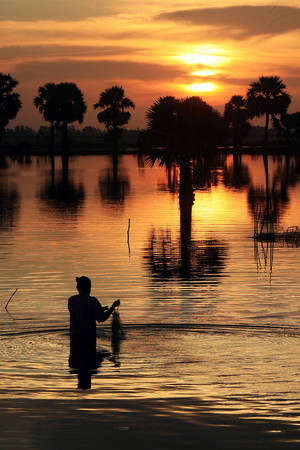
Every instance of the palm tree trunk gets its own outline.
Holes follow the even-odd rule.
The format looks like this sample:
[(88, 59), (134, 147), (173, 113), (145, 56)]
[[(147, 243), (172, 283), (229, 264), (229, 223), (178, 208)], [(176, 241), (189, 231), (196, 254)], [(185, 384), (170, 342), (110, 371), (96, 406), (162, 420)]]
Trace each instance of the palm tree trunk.
[(68, 137), (68, 129), (67, 122), (64, 122), (62, 125), (62, 143), (63, 151), (66, 153), (68, 153), (69, 146)]
[[(266, 223), (266, 233), (270, 232), (270, 221), (272, 220), (271, 215), (271, 201), (270, 197), (269, 178), (269, 171), (268, 156), (264, 153), (263, 158), (265, 174), (266, 195), (266, 203), (265, 210), (264, 214)], [(261, 229), (262, 233), (263, 229)]]
[(0, 128), (0, 144), (5, 134), (5, 129), (4, 128)]
[(118, 135), (118, 129), (117, 125), (113, 124), (113, 152), (117, 154), (118, 154), (119, 150)]
[(52, 120), (50, 130), (51, 135), (50, 140), (50, 144), (51, 150), (53, 150), (54, 144), (55, 134), (55, 130), (54, 123)]
[(186, 157), (181, 160), (180, 165), (180, 179), (179, 198), (180, 220), (180, 236), (181, 258), (181, 269), (184, 274), (189, 274), (190, 270), (190, 244), (191, 240), (192, 218), (192, 208), (194, 201), (194, 195), (192, 181), (192, 174), (190, 161), (188, 157)]
[(51, 153), (51, 188), (53, 189), (55, 185), (55, 157), (53, 153)]
[(264, 147), (267, 147), (268, 143), (269, 126), (269, 116), (270, 116), (268, 112), (266, 114), (265, 124), (264, 141)]
[(69, 179), (69, 155), (66, 153), (65, 152), (62, 156), (62, 177), (64, 188), (66, 189), (68, 185)]

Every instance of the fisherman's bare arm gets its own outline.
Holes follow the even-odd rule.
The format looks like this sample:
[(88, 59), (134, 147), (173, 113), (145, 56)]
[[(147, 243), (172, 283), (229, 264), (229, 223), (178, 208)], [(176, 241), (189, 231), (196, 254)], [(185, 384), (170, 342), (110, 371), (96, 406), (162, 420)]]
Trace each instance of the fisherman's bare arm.
[(120, 305), (120, 301), (119, 299), (115, 301), (114, 302), (109, 309), (107, 306), (106, 306), (102, 308), (101, 314), (97, 317), (97, 321), (100, 322), (105, 322), (110, 316), (114, 310), (114, 309)]

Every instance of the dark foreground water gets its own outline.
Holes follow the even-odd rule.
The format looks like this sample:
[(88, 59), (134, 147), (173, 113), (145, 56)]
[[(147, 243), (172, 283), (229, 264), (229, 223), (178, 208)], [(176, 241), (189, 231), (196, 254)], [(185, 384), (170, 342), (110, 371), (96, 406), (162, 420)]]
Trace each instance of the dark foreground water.
[[(212, 401), (218, 412), (232, 411), (241, 414), (257, 413), (269, 418), (282, 418), (298, 425), (300, 400), (300, 292), (299, 288), (300, 250), (296, 243), (277, 242), (273, 244), (252, 240), (252, 235), (260, 213), (268, 210), (267, 220), (282, 228), (299, 224), (300, 160), (283, 156), (263, 160), (262, 156), (222, 157), (198, 162), (194, 168), (152, 166), (134, 156), (122, 156), (117, 163), (107, 156), (70, 157), (69, 162), (39, 157), (16, 161), (8, 159), (1, 161), (0, 178), (0, 276), (1, 303), (0, 316), (0, 391), (2, 398), (60, 398), (73, 399), (83, 395), (89, 398), (145, 398), (186, 397)], [(76, 290), (74, 277), (80, 275), (91, 276), (94, 293), (105, 306), (117, 298), (121, 299), (120, 312), (127, 338), (116, 345), (111, 344), (109, 324), (99, 329), (99, 350), (102, 354), (102, 364), (92, 378), (92, 389), (84, 392), (77, 390), (77, 375), (68, 368), (69, 353), (67, 299)], [(18, 289), (5, 312), (4, 308), (14, 289)]]

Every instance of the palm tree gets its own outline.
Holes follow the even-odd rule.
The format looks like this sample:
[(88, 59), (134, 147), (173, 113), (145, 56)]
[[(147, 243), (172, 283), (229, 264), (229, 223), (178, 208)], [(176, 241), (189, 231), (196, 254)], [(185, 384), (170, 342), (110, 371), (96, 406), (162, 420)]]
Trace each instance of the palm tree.
[(175, 146), (194, 148), (199, 145), (204, 146), (216, 142), (223, 130), (223, 121), (219, 113), (202, 99), (196, 96), (179, 99), (169, 96), (165, 97), (161, 97), (153, 103), (146, 113), (147, 122), (149, 131), (155, 134), (160, 145)]
[(68, 82), (64, 82), (56, 85), (55, 106), (55, 120), (57, 126), (61, 127), (62, 131), (62, 138), (64, 150), (68, 148), (68, 124), (78, 121), (80, 123), (82, 123), (87, 108), (84, 99), (83, 94), (76, 84)]
[(268, 134), (270, 117), (274, 119), (276, 115), (280, 115), (285, 113), (291, 101), (290, 95), (284, 91), (286, 87), (282, 80), (277, 76), (266, 77), (262, 76), (258, 81), (251, 82), (247, 94), (247, 107), (249, 112), (250, 118), (259, 117), (265, 114), (265, 122), (264, 145), (267, 146), (268, 142)]
[(282, 114), (280, 118), (275, 120), (274, 126), (278, 131), (279, 135), (280, 134), (284, 133), (286, 141), (286, 145), (294, 144), (299, 142), (300, 138), (300, 112), (296, 112), (288, 115), (288, 113)]
[(97, 115), (98, 120), (100, 123), (104, 123), (107, 130), (107, 137), (111, 137), (115, 145), (115, 150), (117, 147), (117, 142), (123, 131), (123, 126), (127, 124), (131, 117), (131, 113), (128, 111), (124, 111), (131, 108), (134, 109), (135, 107), (134, 103), (129, 98), (125, 97), (124, 87), (115, 85), (107, 89), (100, 93), (99, 102), (94, 104), (94, 109), (100, 108), (104, 111), (100, 111)]
[(4, 136), (5, 128), (8, 124), (10, 120), (15, 118), (18, 112), (22, 105), (19, 94), (14, 92), (13, 91), (18, 84), (18, 81), (13, 78), (8, 74), (0, 73), (0, 142)]
[(231, 97), (229, 102), (225, 104), (224, 115), (224, 119), (227, 126), (232, 133), (233, 141), (233, 145), (235, 149), (241, 148), (242, 143), (242, 138), (247, 136), (250, 129), (250, 125), (248, 121), (249, 117), (249, 113), (246, 106), (246, 99), (239, 95), (235, 95)]
[(39, 87), (38, 91), (39, 95), (34, 98), (34, 104), (35, 106), (43, 116), (45, 121), (50, 122), (51, 134), (51, 148), (54, 144), (54, 138), (56, 115), (56, 87), (57, 87), (55, 83), (47, 83), (46, 85)]
[(178, 139), (181, 143), (188, 144), (191, 148), (195, 147), (204, 149), (217, 143), (224, 131), (224, 123), (220, 113), (198, 96), (192, 96), (179, 101), (178, 114), (177, 133)]
[(146, 117), (148, 128), (151, 131), (156, 134), (157, 138), (163, 141), (164, 144), (170, 145), (174, 139), (176, 132), (177, 119), (178, 109), (179, 100), (172, 96), (164, 96), (166, 97), (161, 97), (154, 101), (154, 102), (148, 109), (146, 113)]

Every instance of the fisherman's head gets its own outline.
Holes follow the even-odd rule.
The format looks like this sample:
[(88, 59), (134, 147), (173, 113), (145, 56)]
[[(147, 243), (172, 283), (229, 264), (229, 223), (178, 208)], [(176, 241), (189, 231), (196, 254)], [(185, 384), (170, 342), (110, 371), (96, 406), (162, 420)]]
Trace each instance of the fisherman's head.
[(81, 294), (90, 294), (91, 288), (91, 281), (88, 277), (84, 276), (80, 276), (82, 277), (76, 277), (77, 287), (78, 292)]

